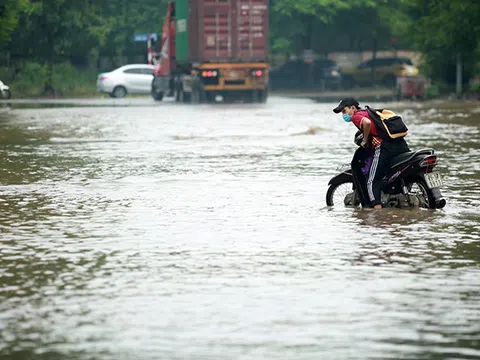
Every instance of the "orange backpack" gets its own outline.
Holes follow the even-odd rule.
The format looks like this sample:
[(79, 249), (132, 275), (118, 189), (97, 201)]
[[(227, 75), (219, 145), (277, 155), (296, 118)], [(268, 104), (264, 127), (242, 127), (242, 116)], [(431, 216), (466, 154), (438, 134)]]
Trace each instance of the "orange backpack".
[(402, 117), (394, 113), (393, 111), (385, 109), (373, 109), (366, 105), (367, 112), (374, 122), (379, 136), (384, 140), (392, 140), (398, 138), (405, 137), (408, 133), (408, 129), (403, 121)]

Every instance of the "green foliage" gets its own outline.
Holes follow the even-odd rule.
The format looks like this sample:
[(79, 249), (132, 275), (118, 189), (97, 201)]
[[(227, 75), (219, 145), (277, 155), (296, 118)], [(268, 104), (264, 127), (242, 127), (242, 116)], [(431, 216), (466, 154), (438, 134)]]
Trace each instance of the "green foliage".
[(464, 67), (465, 83), (474, 73), (474, 69), (478, 61), (478, 55), (475, 51), (480, 41), (480, 2), (476, 0), (403, 0), (398, 2), (392, 27), (397, 34), (411, 40), (414, 47), (424, 55), (425, 68), (428, 75), (435, 79), (450, 82), (454, 81), (455, 75), (455, 64), (457, 55), (461, 54)]
[(104, 16), (101, 12), (101, 0), (87, 1), (83, 0), (72, 2), (64, 0), (42, 0), (30, 3), (28, 11), (21, 19), (21, 24), (10, 45), (11, 51), (22, 53), (29, 53), (36, 57), (52, 61), (52, 57), (60, 53), (75, 55), (80, 54), (88, 54), (91, 49), (100, 46), (105, 43), (112, 26), (114, 20), (112, 16)]
[(275, 0), (271, 16), (272, 32), (271, 47), (273, 51), (290, 52), (300, 55), (304, 48), (312, 48), (317, 53), (327, 53), (333, 51), (355, 51), (381, 49), (392, 49), (391, 37), (395, 37), (400, 48), (414, 48), (423, 54), (425, 74), (441, 82), (452, 83), (455, 77), (455, 63), (457, 55), (461, 53), (464, 73), (464, 82), (479, 73), (480, 15), (480, 0), (383, 0), (379, 1), (359, 0)]
[(437, 98), (440, 94), (440, 87), (436, 84), (431, 84), (431, 85), (425, 88), (424, 94), (424, 98), (426, 99), (430, 99)]
[(96, 81), (97, 73), (92, 70), (86, 70), (80, 71), (74, 67), (69, 63), (63, 63), (55, 65), (54, 70), (53, 83), (57, 94), (61, 96), (72, 94), (78, 96), (93, 94), (96, 90)]
[(108, 55), (126, 55), (135, 45), (132, 38), (135, 33), (161, 33), (165, 14), (169, 0), (138, 0), (134, 1), (128, 0), (115, 0), (106, 2), (102, 11), (103, 15), (110, 15), (113, 19), (106, 41), (100, 48), (100, 53)]
[(377, 45), (381, 47), (390, 46), (391, 34), (389, 25), (387, 21), (390, 8), (387, 0), (278, 0), (273, 3), (271, 14), (271, 46), (274, 51), (282, 49), (283, 51), (301, 54), (304, 49), (313, 49), (318, 55), (334, 51), (346, 51), (371, 49)]
[(278, 53), (282, 53), (284, 54), (289, 52), (292, 48), (292, 40), (289, 39), (284, 37), (279, 37), (275, 39), (274, 40), (272, 48), (273, 52)]
[(22, 12), (26, 10), (27, 6), (27, 0), (2, 0), (2, 3), (0, 5), (0, 50), (10, 38), (11, 33), (16, 29), (18, 24), (19, 18)]
[(48, 64), (46, 76), (43, 83), (44, 91), (48, 93), (53, 93), (57, 91), (54, 86), (52, 67), (59, 57), (67, 55), (72, 56), (82, 56), (99, 53), (95, 50), (105, 43), (114, 21), (112, 16), (108, 15), (104, 16), (101, 12), (104, 2), (100, 0), (81, 0), (73, 2), (65, 0), (42, 0), (29, 3), (30, 5), (21, 20), (21, 27), (14, 35), (10, 50), (15, 53), (31, 54), (32, 58)]
[(3, 82), (8, 84), (10, 81), (9, 73), (10, 73), (9, 69), (6, 67), (0, 67), (0, 80), (4, 81)]
[(21, 70), (17, 76), (12, 84), (10, 84), (12, 91), (17, 96), (21, 94), (33, 96), (37, 96), (42, 94), (43, 89), (43, 85), (45, 82), (47, 72), (45, 67), (47, 66), (36, 63), (28, 62)]
[[(88, 70), (80, 71), (74, 67), (69, 63), (63, 63), (54, 65), (53, 81), (53, 85), (56, 90), (56, 95), (61, 96), (79, 96), (96, 94), (96, 79), (97, 73), (92, 70)], [(43, 94), (44, 86), (43, 86), (47, 79), (48, 71), (47, 65), (40, 64), (35, 62), (27, 62), (11, 85), (12, 91), (18, 96), (39, 96)]]
[(480, 81), (476, 81), (472, 83), (471, 83), (468, 88), (468, 91), (474, 93), (480, 94)]
[[(392, 49), (391, 39), (394, 35), (400, 48), (415, 48), (422, 53), (425, 73), (439, 82), (451, 82), (455, 75), (455, 60), (458, 53), (462, 55), (466, 82), (480, 73), (480, 1), (474, 0), (272, 0), (270, 12), (270, 47), (273, 53), (302, 55), (305, 49), (313, 49), (316, 54), (324, 54), (334, 51), (354, 51)], [(72, 70), (54, 64), (69, 58), (88, 56), (94, 65), (98, 56), (135, 55), (144, 48), (144, 44), (134, 43), (132, 38), (135, 33), (161, 32), (168, 0), (0, 0), (0, 50), (5, 49), (11, 54), (50, 66), (34, 69), (34, 65), (27, 65), (22, 71), (31, 71), (30, 76), (36, 77), (37, 81), (29, 83), (29, 89), (46, 88), (52, 85), (61, 86), (54, 91), (62, 93), (73, 87), (55, 78), (60, 74), (68, 74)], [(23, 86), (24, 79), (15, 86)]]

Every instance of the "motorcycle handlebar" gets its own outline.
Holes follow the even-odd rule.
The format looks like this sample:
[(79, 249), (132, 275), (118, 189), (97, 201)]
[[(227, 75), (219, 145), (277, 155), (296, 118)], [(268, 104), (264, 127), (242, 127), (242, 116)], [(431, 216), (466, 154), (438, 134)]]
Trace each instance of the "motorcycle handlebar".
[(361, 143), (363, 140), (364, 139), (363, 132), (359, 130), (360, 131), (357, 131), (354, 137), (354, 142), (357, 146), (361, 146)]

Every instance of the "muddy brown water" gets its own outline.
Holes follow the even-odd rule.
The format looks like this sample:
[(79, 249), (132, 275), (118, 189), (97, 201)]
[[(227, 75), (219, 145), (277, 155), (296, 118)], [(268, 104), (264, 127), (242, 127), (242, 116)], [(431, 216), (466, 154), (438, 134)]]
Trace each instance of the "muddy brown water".
[(20, 102), (0, 107), (0, 355), (1, 359), (434, 359), (480, 359), (480, 135), (480, 107), (479, 103), (410, 102), (379, 104), (401, 112), (410, 129), (409, 144), (412, 149), (433, 147), (439, 155), (447, 205), (443, 210), (393, 209), (379, 211), (325, 207), (327, 184), (339, 165), (349, 162), (354, 150), (353, 128), (330, 110), (337, 104), (321, 104), (308, 100), (272, 97), (266, 105), (221, 104), (196, 106), (156, 103), (147, 98), (125, 100), (99, 99), (65, 102), (58, 108), (48, 103), (24, 105)]

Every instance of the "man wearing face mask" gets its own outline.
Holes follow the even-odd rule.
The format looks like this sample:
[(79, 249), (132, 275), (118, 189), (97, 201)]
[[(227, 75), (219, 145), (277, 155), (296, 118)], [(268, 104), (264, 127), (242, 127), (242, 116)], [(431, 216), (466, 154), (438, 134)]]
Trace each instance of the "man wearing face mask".
[[(361, 109), (359, 103), (353, 98), (346, 98), (341, 100), (337, 107), (333, 109), (334, 113), (341, 113), (345, 122), (352, 122), (363, 134), (363, 139), (361, 142), (360, 147), (356, 152), (352, 161), (352, 171), (355, 183), (359, 192), (362, 207), (367, 207), (382, 208), (380, 183), (382, 178), (386, 173), (390, 167), (390, 162), (392, 158), (404, 152), (410, 151), (407, 144), (403, 138), (398, 138), (394, 140), (384, 140), (379, 136), (374, 122), (370, 117), (367, 111)], [(362, 169), (367, 159), (373, 155), (373, 159), (369, 170), (367, 176), (363, 174)]]

